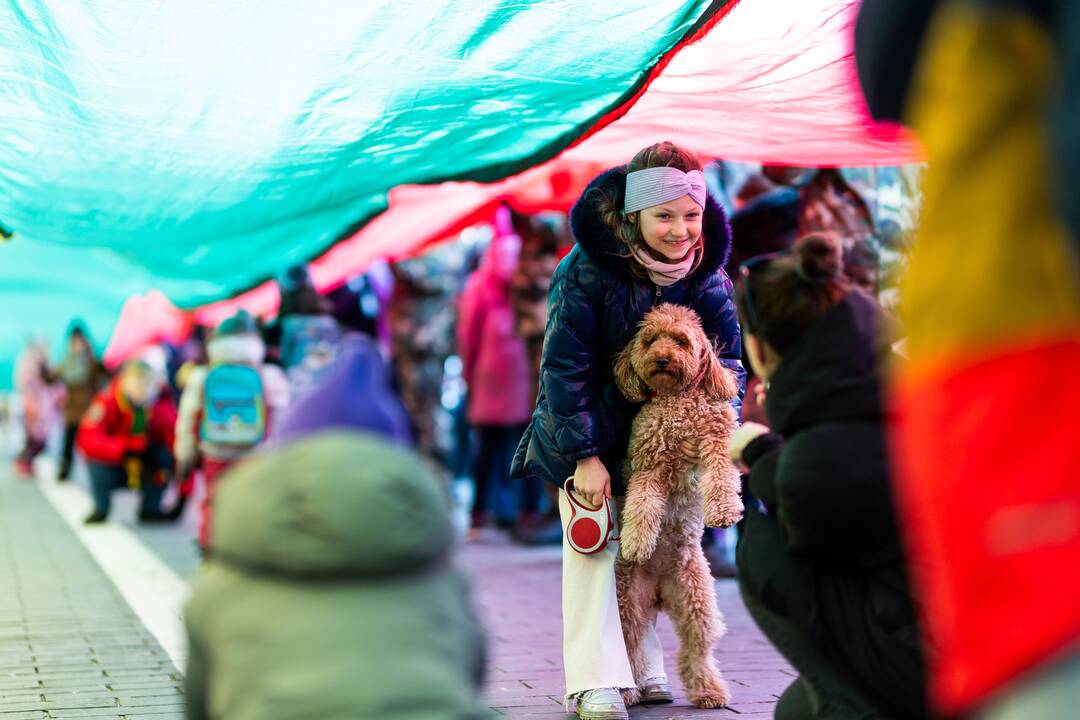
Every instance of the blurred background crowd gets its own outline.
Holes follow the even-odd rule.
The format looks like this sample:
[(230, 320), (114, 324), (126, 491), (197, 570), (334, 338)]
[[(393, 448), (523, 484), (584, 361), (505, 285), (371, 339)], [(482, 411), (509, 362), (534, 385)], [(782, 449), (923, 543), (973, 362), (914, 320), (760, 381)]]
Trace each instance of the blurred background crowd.
[[(487, 220), (416, 256), (372, 263), (364, 273), (329, 291), (317, 292), (304, 265), (291, 266), (277, 278), (280, 306), (276, 316), (248, 318), (250, 332), (261, 337), (266, 364), (281, 367), (294, 400), (332, 365), (345, 336), (367, 337), (387, 366), (387, 389), (403, 408), (414, 447), (437, 468), (452, 492), (459, 531), (473, 541), (492, 533), (508, 533), (516, 543), (558, 544), (562, 533), (553, 493), (534, 481), (509, 481), (509, 463), (535, 404), (551, 274), (572, 245), (565, 213), (526, 215), (502, 206)], [(853, 283), (875, 294), (887, 309), (896, 304), (896, 284), (916, 227), (922, 166), (821, 169), (720, 161), (706, 167), (710, 192), (725, 206), (733, 232), (733, 249), (726, 268), (733, 278), (741, 261), (760, 254), (790, 248), (797, 238), (816, 229), (834, 232), (844, 239), (845, 273)], [(32, 337), (16, 367), (15, 395), (3, 399), (3, 410), (20, 445), (14, 469), (23, 477), (33, 476), (33, 460), (53, 442), (60, 461), (60, 479), (69, 478), (78, 452), (77, 431), (95, 396), (128, 361), (146, 365), (160, 387), (151, 394), (184, 411), (181, 397), (195, 367), (215, 364), (208, 346), (214, 338), (238, 332), (235, 317), (214, 328), (195, 325), (186, 340), (154, 339), (106, 368), (99, 359), (101, 350), (75, 318), (64, 348), (51, 348)], [(174, 478), (180, 502), (167, 510), (158, 505), (162, 492), (145, 508), (144, 519), (177, 517), (207, 471), (191, 450), (162, 464)], [(733, 574), (733, 539), (726, 530), (707, 535), (708, 556), (718, 577)], [(196, 445), (190, 421), (166, 449)], [(743, 412), (746, 419), (761, 419), (762, 408), (753, 401), (752, 378)]]

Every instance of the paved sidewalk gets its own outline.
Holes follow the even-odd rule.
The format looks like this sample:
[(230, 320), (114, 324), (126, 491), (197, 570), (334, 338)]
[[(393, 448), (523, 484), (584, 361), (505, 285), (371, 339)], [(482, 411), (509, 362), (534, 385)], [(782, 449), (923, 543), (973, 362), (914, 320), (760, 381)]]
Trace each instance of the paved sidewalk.
[(127, 720), (182, 720), (181, 676), (102, 571), (32, 481), (14, 480), (5, 461), (0, 469), (0, 720), (83, 718), (103, 718)]
[[(491, 705), (501, 714), (512, 718), (569, 718), (563, 709), (563, 677), (561, 661), (561, 621), (560, 548), (526, 549), (492, 536), (489, 542), (467, 545), (460, 559), (473, 579), (476, 603), (488, 632), (490, 661), (485, 692)], [(733, 692), (733, 703), (728, 709), (701, 711), (690, 705), (676, 676), (674, 654), (678, 644), (667, 618), (661, 618), (660, 634), (676, 699), (674, 705), (631, 709), (631, 719), (660, 719), (771, 718), (778, 695), (794, 680), (795, 673), (759, 632), (743, 606), (734, 580), (717, 582), (718, 602), (728, 626), (728, 634), (719, 641), (716, 656)]]
[[(35, 481), (15, 481), (10, 475), (7, 462), (0, 467), (0, 720), (83, 718), (182, 720), (182, 676), (82, 544), (49, 503)], [(482, 542), (464, 546), (458, 558), (473, 579), (476, 603), (489, 636), (490, 665), (484, 693), (500, 716), (515, 718), (569, 718), (562, 708), (560, 550), (556, 548), (524, 548), (513, 545), (504, 536), (493, 532)], [(632, 709), (632, 719), (771, 717), (777, 695), (795, 678), (792, 670), (759, 633), (745, 611), (733, 580), (717, 583), (719, 603), (730, 631), (717, 648), (717, 657), (734, 693), (731, 708), (703, 712), (688, 705), (677, 677), (672, 677), (677, 702), (670, 706)], [(192, 540), (195, 513), (190, 507), (183, 524), (142, 528), (133, 523), (135, 496), (118, 492), (113, 522), (129, 527), (141, 543), (188, 581), (198, 564)], [(662, 618), (660, 629), (671, 672), (676, 642), (669, 623)]]

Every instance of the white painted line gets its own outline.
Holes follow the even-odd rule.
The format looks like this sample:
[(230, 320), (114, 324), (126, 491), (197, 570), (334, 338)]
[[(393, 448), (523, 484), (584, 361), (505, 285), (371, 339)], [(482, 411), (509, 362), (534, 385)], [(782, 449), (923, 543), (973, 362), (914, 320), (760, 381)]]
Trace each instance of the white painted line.
[(122, 525), (111, 523), (87, 526), (82, 522), (92, 509), (92, 502), (84, 490), (73, 483), (57, 483), (53, 472), (39, 474), (39, 486), (46, 497), (71, 528), (117, 588), (143, 624), (156, 639), (179, 671), (186, 667), (187, 647), (182, 615), (189, 593), (189, 587), (177, 574), (148, 549), (136, 535)]

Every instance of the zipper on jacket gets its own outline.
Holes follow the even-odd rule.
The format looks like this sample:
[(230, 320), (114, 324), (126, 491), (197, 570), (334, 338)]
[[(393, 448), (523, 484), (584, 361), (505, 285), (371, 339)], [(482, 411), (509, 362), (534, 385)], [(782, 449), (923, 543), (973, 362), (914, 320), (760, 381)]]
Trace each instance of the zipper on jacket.
[(662, 296), (661, 287), (657, 283), (656, 288), (656, 292), (655, 294), (657, 298), (663, 297)]

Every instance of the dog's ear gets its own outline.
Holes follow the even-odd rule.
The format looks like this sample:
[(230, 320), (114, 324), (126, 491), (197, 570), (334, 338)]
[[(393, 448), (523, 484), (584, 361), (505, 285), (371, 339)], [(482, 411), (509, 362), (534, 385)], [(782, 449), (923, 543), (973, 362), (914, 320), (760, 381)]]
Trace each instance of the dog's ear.
[(738, 395), (738, 386), (733, 373), (724, 366), (717, 357), (716, 353), (710, 344), (705, 343), (702, 347), (701, 369), (699, 383), (708, 397), (717, 400), (734, 400)]
[(631, 340), (616, 358), (614, 366), (614, 376), (617, 386), (624, 396), (631, 402), (640, 403), (646, 401), (647, 389), (646, 385), (633, 367), (632, 358), (637, 342), (636, 338)]

